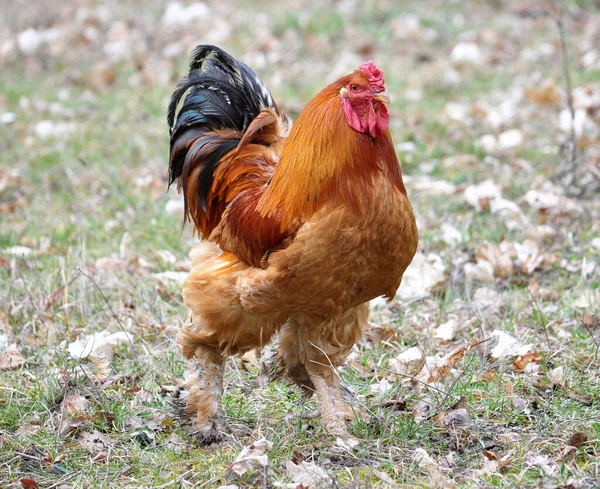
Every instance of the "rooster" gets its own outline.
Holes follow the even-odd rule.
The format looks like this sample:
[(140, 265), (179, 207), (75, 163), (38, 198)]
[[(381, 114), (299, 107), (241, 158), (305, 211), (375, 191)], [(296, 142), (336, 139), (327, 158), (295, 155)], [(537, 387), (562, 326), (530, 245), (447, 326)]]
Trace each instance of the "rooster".
[(169, 185), (176, 181), (184, 196), (185, 219), (192, 221), (196, 230), (213, 248), (199, 247), (193, 254), (192, 271), (183, 286), (183, 297), (190, 315), (178, 334), (178, 342), (190, 366), (179, 395), (185, 429), (206, 444), (220, 440), (226, 432), (221, 403), (225, 357), (262, 347), (276, 337), (275, 357), (272, 370), (301, 387), (306, 393), (316, 393), (324, 429), (333, 436), (356, 442), (348, 433), (345, 422), (355, 413), (346, 401), (336, 368), (341, 365), (367, 324), (370, 300), (381, 295), (392, 299), (419, 243), (417, 229), (388, 127), (389, 119), (383, 73), (371, 61), (361, 64), (357, 70), (327, 86), (310, 101), (293, 126), (254, 71), (218, 47), (204, 45), (192, 50), (189, 75), (177, 85), (167, 109), (170, 132)]

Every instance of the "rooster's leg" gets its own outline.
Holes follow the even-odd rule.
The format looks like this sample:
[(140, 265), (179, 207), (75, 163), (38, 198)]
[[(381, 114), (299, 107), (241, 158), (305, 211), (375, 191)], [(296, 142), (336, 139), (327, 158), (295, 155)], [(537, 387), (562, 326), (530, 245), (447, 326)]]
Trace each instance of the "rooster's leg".
[(319, 365), (315, 367), (307, 365), (307, 370), (315, 390), (318, 399), (322, 421), (326, 431), (331, 435), (341, 439), (352, 447), (356, 445), (360, 442), (348, 433), (346, 426), (346, 420), (353, 419), (355, 414), (351, 406), (345, 402), (340, 385), (340, 381), (336, 371), (335, 373), (332, 368)]
[(179, 415), (183, 422), (184, 431), (194, 436), (202, 443), (207, 444), (221, 440), (227, 432), (223, 419), (221, 399), (223, 391), (224, 359), (214, 347), (185, 341), (185, 337), (180, 336), (179, 341), (185, 356), (189, 358), (187, 375), (178, 393), (178, 399)]

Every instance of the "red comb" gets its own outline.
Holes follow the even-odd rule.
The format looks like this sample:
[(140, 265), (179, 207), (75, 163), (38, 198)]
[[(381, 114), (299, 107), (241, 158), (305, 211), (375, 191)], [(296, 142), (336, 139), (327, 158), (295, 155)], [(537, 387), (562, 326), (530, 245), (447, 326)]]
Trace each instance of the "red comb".
[(381, 91), (385, 90), (384, 82), (384, 78), (383, 71), (376, 67), (372, 60), (368, 60), (370, 61), (360, 64), (359, 68), (367, 77), (371, 86), (380, 90)]

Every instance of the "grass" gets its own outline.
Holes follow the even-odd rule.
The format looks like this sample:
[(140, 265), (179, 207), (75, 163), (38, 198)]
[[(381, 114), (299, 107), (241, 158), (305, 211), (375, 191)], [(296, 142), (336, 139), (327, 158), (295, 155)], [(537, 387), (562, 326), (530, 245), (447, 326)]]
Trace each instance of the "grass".
[[(492, 2), (447, 5), (443, 2), (371, 2), (347, 11), (330, 3), (303, 10), (290, 3), (284, 14), (274, 14), (267, 5), (208, 3), (230, 30), (223, 40), (214, 37), (223, 26), (198, 21), (173, 27), (160, 24), (165, 5), (153, 0), (141, 14), (132, 2), (118, 12), (83, 11), (75, 1), (71, 12), (31, 8), (30, 13), (13, 12), (0, 22), (0, 45), (28, 28), (59, 27), (71, 42), (55, 41), (26, 56), (15, 48), (1, 55), (0, 113), (16, 113), (16, 122), (0, 125), (0, 203), (19, 203), (0, 215), (0, 350), (13, 342), (26, 362), (22, 367), (0, 371), (0, 487), (20, 487), (33, 478), (40, 487), (217, 487), (228, 482), (254, 488), (291, 482), (285, 462), (303, 459), (328, 470), (338, 487), (389, 487), (389, 477), (401, 487), (431, 487), (436, 482), (413, 454), (423, 447), (457, 487), (596, 487), (600, 482), (600, 381), (597, 353), (600, 330), (581, 326), (582, 314), (598, 312), (598, 296), (582, 307), (582, 300), (600, 287), (599, 250), (590, 244), (600, 231), (597, 194), (578, 202), (585, 211), (577, 215), (542, 215), (522, 200), (527, 191), (549, 181), (559, 165), (558, 146), (566, 138), (556, 127), (559, 108), (515, 101), (515, 114), (494, 129), (478, 107), (495, 107), (544, 78), (563, 86), (558, 52), (528, 61), (521, 52), (557, 42), (558, 35), (550, 18)], [(167, 397), (185, 367), (174, 338), (186, 314), (178, 283), (159, 274), (189, 270), (188, 253), (194, 241), (189, 227), (181, 231), (181, 216), (166, 209), (175, 192), (166, 193), (168, 134), (165, 118), (166, 101), (185, 68), (185, 51), (198, 42), (217, 42), (256, 68), (287, 112), (293, 115), (326, 83), (368, 57), (385, 67), (388, 90), (392, 96), (392, 130), (395, 142), (413, 141), (416, 149), (401, 154), (409, 193), (420, 222), (420, 251), (439, 255), (446, 268), (446, 284), (427, 297), (373, 308), (372, 320), (382, 326), (356, 347), (340, 375), (355, 393), (362, 411), (349, 430), (363, 442), (354, 453), (339, 449), (311, 413), (317, 405), (286, 384), (267, 382), (262, 356), (258, 365), (237, 358), (228, 363), (224, 409), (229, 421), (250, 433), (208, 448), (195, 445), (178, 427)], [(470, 351), (434, 388), (409, 389), (389, 371), (391, 360), (417, 343), (432, 357), (489, 337), (493, 329), (508, 332), (542, 356), (529, 371), (516, 370), (511, 359), (491, 359), (488, 341)], [(522, 242), (538, 231), (543, 218), (555, 233), (548, 238), (534, 237), (545, 257), (555, 253), (559, 258), (533, 271), (480, 282), (465, 276), (465, 264), (474, 263), (483, 243)], [(595, 84), (598, 70), (581, 68), (582, 46), (593, 45), (592, 24), (600, 20), (590, 1), (567, 3), (573, 85)], [(503, 215), (476, 211), (461, 197), (464, 186), (490, 178), (500, 186), (504, 197), (517, 203), (530, 225), (513, 227)], [(70, 343), (100, 331), (131, 333), (133, 342), (115, 346), (111, 362), (75, 359), (68, 351)], [(228, 467), (242, 448), (263, 436), (273, 443), (267, 468), (228, 479)], [(488, 154), (477, 141), (482, 135), (519, 128), (527, 135), (521, 148)], [(474, 66), (452, 66), (448, 59), (455, 43), (475, 39), (493, 59)], [(417, 176), (456, 184), (454, 195), (440, 195), (412, 189)], [(433, 338), (435, 328), (453, 317), (461, 326), (455, 339), (445, 344)], [(449, 101), (466, 106), (472, 121), (453, 121), (444, 113)], [(104, 50), (106, 43), (125, 39), (133, 51), (115, 60)], [(452, 247), (442, 240), (441, 226), (447, 222), (459, 229), (464, 241)], [(497, 303), (485, 308), (474, 297), (483, 286), (498, 292)], [(98, 62), (107, 63), (115, 82), (97, 86), (88, 80), (102, 76)], [(508, 460), (506, 467), (489, 473), (481, 468), (492, 455)], [(467, 411), (468, 421), (448, 424), (445, 412), (455, 413), (457, 404)], [(579, 153), (582, 166), (600, 157), (593, 144)], [(419, 19), (419, 27), (411, 34), (400, 17), (411, 13)], [(58, 133), (44, 138), (36, 124), (46, 119)], [(475, 163), (449, 165), (448, 157), (475, 155)], [(566, 446), (575, 434), (586, 437), (573, 451)], [(407, 88), (421, 91), (421, 100), (406, 99)], [(16, 245), (31, 250), (25, 257), (10, 254)], [(450, 68), (461, 76), (458, 84), (446, 81)], [(170, 44), (182, 52), (172, 58), (164, 54)], [(552, 379), (559, 367), (565, 374), (559, 384)], [(584, 273), (581, 266), (595, 262), (597, 269)], [(431, 404), (422, 417), (424, 400)]]

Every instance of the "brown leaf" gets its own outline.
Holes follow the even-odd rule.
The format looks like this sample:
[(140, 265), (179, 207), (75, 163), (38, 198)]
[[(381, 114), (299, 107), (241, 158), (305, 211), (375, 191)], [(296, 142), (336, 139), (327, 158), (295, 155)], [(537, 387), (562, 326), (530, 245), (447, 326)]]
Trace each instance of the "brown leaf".
[(395, 399), (392, 399), (381, 402), (381, 406), (383, 408), (393, 408), (393, 410), (398, 411), (406, 411), (406, 401), (404, 400)]
[(0, 353), (0, 370), (4, 370), (13, 369), (20, 367), (26, 363), (26, 361), (21, 355), (17, 348), (16, 344), (11, 344), (4, 352)]
[(513, 268), (513, 263), (510, 257), (502, 250), (501, 250), (499, 245), (492, 243), (484, 243), (476, 253), (476, 261), (485, 260), (492, 264), (494, 276), (501, 278), (506, 278), (512, 275), (514, 271)]
[(552, 383), (557, 387), (561, 388), (566, 395), (572, 399), (577, 401), (587, 406), (592, 405), (594, 399), (593, 397), (578, 391), (572, 388), (568, 384), (568, 379), (564, 371), (564, 367), (558, 367), (549, 372), (549, 377)]
[(89, 420), (89, 415), (85, 412), (90, 402), (86, 398), (75, 391), (69, 391), (63, 399), (61, 407), (61, 418), (60, 429), (61, 433), (67, 432), (78, 428)]
[(250, 445), (243, 448), (234, 461), (228, 466), (228, 478), (234, 475), (241, 476), (251, 469), (264, 469), (268, 464), (268, 456), (266, 452), (272, 449), (273, 445), (271, 442), (263, 438), (254, 442)]
[(599, 325), (597, 317), (595, 314), (588, 313), (584, 313), (582, 318), (581, 320), (583, 325), (588, 328), (594, 328)]
[(439, 425), (444, 426), (449, 426), (462, 427), (471, 425), (471, 420), (467, 410), (463, 408), (444, 413), (441, 413), (434, 417), (434, 422)]
[(417, 379), (427, 384), (430, 384), (434, 382), (438, 382), (444, 379), (457, 362), (463, 359), (468, 347), (458, 347), (443, 357), (432, 367), (425, 365), (421, 371), (417, 376)]
[(529, 363), (534, 363), (538, 364), (542, 361), (542, 357), (540, 353), (533, 351), (535, 352), (530, 352), (524, 355), (519, 356), (518, 359), (513, 362), (514, 367), (516, 372), (522, 372)]
[(102, 61), (100, 61), (94, 65), (86, 75), (85, 80), (87, 87), (95, 91), (102, 91), (114, 83), (116, 79), (116, 73), (113, 67)]
[(562, 106), (562, 101), (560, 96), (558, 93), (556, 85), (552, 79), (547, 79), (542, 84), (528, 88), (525, 92), (525, 96), (528, 101), (538, 105), (542, 105), (554, 107)]
[(588, 435), (582, 431), (578, 431), (572, 435), (571, 436), (567, 442), (567, 445), (572, 446), (577, 448), (581, 448), (583, 445), (587, 443), (588, 439)]
[(21, 478), (20, 481), (21, 484), (23, 489), (38, 489), (39, 487), (38, 483), (34, 479), (28, 478)]
[[(83, 447), (87, 449), (90, 454), (96, 457), (100, 454), (105, 454), (113, 444), (111, 439), (106, 435), (94, 429), (92, 432), (85, 432), (80, 434), (78, 441)], [(106, 457), (100, 457), (99, 461), (102, 460)]]
[(488, 383), (498, 378), (498, 375), (496, 371), (488, 369), (477, 373), (476, 380), (478, 382)]

